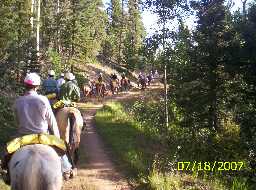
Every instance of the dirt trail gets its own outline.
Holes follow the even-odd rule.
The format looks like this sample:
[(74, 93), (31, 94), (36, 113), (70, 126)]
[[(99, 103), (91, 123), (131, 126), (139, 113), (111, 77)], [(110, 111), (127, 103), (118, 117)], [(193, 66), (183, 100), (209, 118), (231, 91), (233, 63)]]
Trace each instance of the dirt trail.
[[(80, 162), (78, 166), (78, 176), (64, 183), (63, 190), (128, 190), (132, 189), (129, 185), (127, 181), (115, 168), (115, 167), (111, 161), (107, 152), (104, 147), (103, 143), (96, 131), (95, 125), (94, 118), (96, 111), (102, 107), (105, 101), (103, 103), (95, 105), (87, 109), (83, 112), (83, 116), (87, 126), (87, 130), (83, 132), (81, 137), (80, 152)], [(123, 99), (127, 99), (136, 97), (140, 96), (141, 92), (137, 90), (128, 93), (124, 93), (119, 95), (113, 96), (108, 97), (107, 100), (120, 101)]]

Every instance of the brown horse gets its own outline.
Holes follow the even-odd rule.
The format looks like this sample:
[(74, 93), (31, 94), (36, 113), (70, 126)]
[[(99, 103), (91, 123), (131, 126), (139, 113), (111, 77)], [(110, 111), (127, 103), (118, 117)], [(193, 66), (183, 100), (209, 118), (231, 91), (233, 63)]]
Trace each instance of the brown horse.
[(128, 91), (129, 89), (129, 80), (125, 78), (122, 78), (121, 81), (121, 87), (122, 91)]
[(119, 83), (118, 80), (114, 79), (116, 80), (111, 80), (110, 85), (111, 90), (112, 94), (112, 95), (117, 94), (118, 94)]
[(69, 146), (69, 153), (73, 162), (75, 162), (72, 164), (76, 164), (78, 160), (78, 150), (80, 142), (80, 137), (83, 126), (83, 120), (82, 116), (80, 112), (77, 108), (73, 107), (65, 107), (61, 109), (56, 113), (56, 118), (60, 133), (60, 135), (61, 139), (65, 141)]
[(84, 85), (82, 89), (82, 90), (84, 97), (92, 97), (93, 94), (90, 86), (88, 85)]
[(96, 93), (98, 97), (104, 98), (106, 92), (106, 88), (104, 83), (100, 82), (99, 82), (97, 83), (96, 84)]
[(146, 89), (147, 83), (147, 79), (145, 78), (139, 78), (139, 84), (141, 85), (141, 89), (144, 90)]

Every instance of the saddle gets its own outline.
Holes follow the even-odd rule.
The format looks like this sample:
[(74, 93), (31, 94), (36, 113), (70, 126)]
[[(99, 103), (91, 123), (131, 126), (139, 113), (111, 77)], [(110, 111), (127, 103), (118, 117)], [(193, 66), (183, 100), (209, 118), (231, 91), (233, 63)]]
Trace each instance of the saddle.
[(36, 144), (42, 144), (52, 146), (59, 149), (58, 152), (59, 153), (65, 154), (66, 148), (66, 146), (63, 140), (53, 135), (46, 134), (42, 133), (44, 134), (35, 134), (27, 135), (20, 137), (16, 138), (9, 142), (8, 141), (6, 149), (8, 153), (8, 154), (12, 154), (22, 147), (27, 145)]
[(66, 107), (76, 107), (76, 103), (74, 102), (67, 101), (61, 100), (58, 101), (53, 104), (53, 107), (55, 110), (60, 109)]
[(46, 96), (49, 100), (57, 98), (57, 94), (55, 93), (49, 93), (51, 94), (47, 94)]

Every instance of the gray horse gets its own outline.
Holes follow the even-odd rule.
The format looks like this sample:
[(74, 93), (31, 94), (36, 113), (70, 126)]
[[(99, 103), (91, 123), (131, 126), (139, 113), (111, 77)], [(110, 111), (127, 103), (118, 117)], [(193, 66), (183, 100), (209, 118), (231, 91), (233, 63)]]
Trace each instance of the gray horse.
[(52, 147), (46, 145), (38, 144), (33, 145), (28, 145), (23, 147), (16, 152), (14, 154), (11, 159), (9, 163), (9, 168), (11, 180), (11, 189), (14, 190), (61, 190), (62, 184), (62, 180), (61, 163), (60, 158)]

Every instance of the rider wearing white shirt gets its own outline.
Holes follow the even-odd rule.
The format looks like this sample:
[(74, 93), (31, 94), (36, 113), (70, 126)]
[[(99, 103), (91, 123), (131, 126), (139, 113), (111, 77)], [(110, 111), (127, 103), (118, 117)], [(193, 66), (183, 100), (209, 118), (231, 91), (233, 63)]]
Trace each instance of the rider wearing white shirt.
[(61, 75), (59, 79), (57, 81), (57, 87), (59, 90), (61, 86), (65, 83), (64, 74), (65, 73), (61, 73)]
[[(39, 95), (36, 92), (39, 87), (41, 81), (39, 76), (35, 73), (31, 73), (26, 76), (24, 83), (27, 91), (24, 95), (19, 97), (14, 104), (14, 108), (15, 112), (18, 122), (18, 127), (19, 125), (18, 131), (19, 135), (26, 135), (33, 134), (48, 133), (52, 134), (60, 138), (59, 130), (57, 124), (56, 120), (48, 100), (45, 96)], [(70, 173), (72, 167), (68, 160), (67, 156), (65, 155), (61, 157), (62, 171), (65, 176), (65, 173)]]

